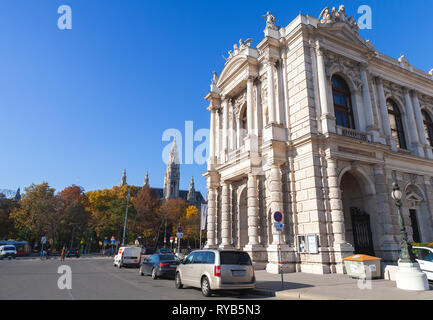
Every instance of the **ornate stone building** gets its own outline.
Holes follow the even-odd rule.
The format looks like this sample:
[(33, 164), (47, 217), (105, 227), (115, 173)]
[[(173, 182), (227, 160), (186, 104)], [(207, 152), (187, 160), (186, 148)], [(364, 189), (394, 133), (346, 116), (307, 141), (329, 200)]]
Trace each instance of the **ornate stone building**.
[(204, 98), (209, 101), (210, 121), (210, 155), (206, 176), (208, 183), (208, 215), (207, 234), (209, 247), (240, 248), (250, 253), (257, 268), (265, 268), (270, 272), (278, 272), (278, 235), (271, 216), (276, 210), (283, 213), (282, 251), (285, 272), (344, 273), (342, 258), (355, 252), (373, 254), (382, 258), (386, 264), (398, 260), (400, 239), (397, 210), (390, 196), (392, 181), (397, 181), (406, 196), (403, 202), (404, 221), (411, 241), (433, 241), (432, 209), (433, 205), (433, 70), (427, 73), (412, 66), (404, 56), (396, 60), (381, 53), (369, 42), (359, 37), (357, 23), (340, 6), (339, 11), (326, 8), (318, 18), (300, 14), (286, 27), (277, 27), (274, 15), (267, 12), (264, 37), (254, 49), (250, 39), (235, 44), (219, 76), (214, 72), (210, 91)]

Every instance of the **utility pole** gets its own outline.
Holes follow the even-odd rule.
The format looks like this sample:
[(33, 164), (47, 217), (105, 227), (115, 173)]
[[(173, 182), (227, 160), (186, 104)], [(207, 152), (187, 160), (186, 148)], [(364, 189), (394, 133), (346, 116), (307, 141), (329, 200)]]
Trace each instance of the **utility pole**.
[(126, 230), (127, 220), (128, 210), (130, 195), (130, 189), (128, 189), (127, 200), (126, 209), (125, 218), (123, 234), (123, 239), (122, 246), (126, 245), (125, 244)]

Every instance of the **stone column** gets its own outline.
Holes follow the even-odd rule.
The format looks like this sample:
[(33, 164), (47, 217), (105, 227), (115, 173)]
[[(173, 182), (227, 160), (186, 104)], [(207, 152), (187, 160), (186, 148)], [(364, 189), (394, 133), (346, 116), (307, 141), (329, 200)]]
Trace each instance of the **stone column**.
[(223, 110), (223, 123), (222, 142), (222, 159), (225, 163), (228, 146), (228, 106), (229, 108), (228, 99), (224, 98), (222, 106)]
[(430, 159), (432, 159), (433, 158), (432, 149), (431, 151), (430, 146), (428, 143), (424, 128), (424, 121), (422, 116), (421, 109), (419, 101), (417, 92), (416, 91), (412, 91), (412, 103), (415, 115), (415, 117), (417, 125), (418, 132), (421, 144), (424, 146), (425, 156)]
[[(278, 244), (278, 232), (273, 225), (274, 220), (273, 219), (273, 214), (277, 211), (282, 212), (282, 197), (281, 192), (282, 188), (281, 183), (281, 176), (279, 166), (273, 165), (270, 172), (270, 186), (271, 208), (271, 219), (268, 223), (272, 224), (272, 235), (273, 239), (272, 244)], [(283, 239), (283, 233), (282, 235), (282, 241)]]
[(254, 133), (253, 128), (253, 84), (254, 78), (250, 77), (247, 80), (247, 123), (248, 135), (250, 135)]
[(329, 194), (331, 213), (332, 226), (334, 239), (334, 245), (340, 245), (346, 243), (345, 235), (344, 216), (343, 207), (341, 197), (341, 191), (339, 186), (338, 177), (338, 172), (337, 161), (333, 159), (327, 159), (327, 168), (328, 182)]
[(229, 126), (230, 128), (229, 149), (234, 151), (236, 142), (234, 123), (234, 118), (233, 105), (233, 101), (231, 98), (228, 103), (229, 108), (231, 117), (230, 125)]
[(216, 188), (211, 187), (213, 188), (209, 188), (208, 197), (208, 203), (207, 224), (207, 239), (208, 237), (207, 247), (215, 247), (216, 243), (216, 224), (217, 202), (216, 204), (217, 196), (217, 192)]
[(222, 221), (221, 227), (222, 241), (220, 247), (223, 248), (227, 248), (231, 247), (232, 240), (231, 237), (231, 228), (230, 205), (230, 185), (225, 180), (222, 184), (222, 203), (221, 208), (222, 216), (221, 223)]
[(215, 163), (215, 120), (216, 114), (215, 116), (216, 111), (213, 107), (210, 111), (211, 111), (210, 131), (210, 157), (211, 163)]
[(320, 43), (318, 40), (316, 43), (317, 73), (318, 77), (319, 92), (321, 111), (321, 115), (322, 129), (323, 133), (335, 132), (335, 120), (334, 109), (332, 105), (330, 104), (328, 94), (328, 80), (327, 80), (325, 63), (323, 47), (322, 49)]
[(221, 132), (220, 127), (221, 115), (220, 110), (219, 108), (216, 112), (216, 121), (215, 144), (215, 149), (216, 159), (218, 164), (221, 163), (220, 158), (220, 154), (221, 150), (220, 146), (221, 142)]
[(247, 206), (248, 214), (248, 235), (249, 239), (248, 246), (254, 246), (259, 244), (259, 240), (258, 236), (259, 234), (258, 229), (259, 225), (258, 212), (259, 212), (258, 203), (257, 177), (252, 174), (248, 174), (247, 191), (248, 202)]
[(374, 122), (373, 109), (371, 101), (371, 97), (370, 93), (368, 80), (366, 68), (366, 65), (362, 64), (360, 68), (360, 72), (362, 84), (362, 88), (363, 104), (365, 113), (366, 121), (366, 128), (365, 128), (367, 132), (372, 134), (374, 142), (376, 142), (378, 138), (378, 134), (376, 130)]
[(406, 113), (408, 121), (408, 128), (410, 139), (410, 144), (411, 148), (415, 151), (415, 154), (421, 157), (424, 157), (424, 152), (420, 145), (420, 142), (418, 134), (416, 120), (415, 122), (414, 112), (410, 95), (408, 88), (404, 88), (404, 94), (406, 109)]
[(379, 110), (381, 114), (382, 122), (382, 126), (384, 130), (385, 135), (387, 142), (395, 152), (396, 149), (396, 144), (393, 138), (392, 137), (390, 124), (389, 119), (388, 110), (387, 108), (385, 95), (383, 87), (383, 83), (381, 78), (377, 77), (376, 79), (378, 96), (379, 100)]
[(267, 76), (268, 98), (268, 103), (269, 119), (269, 123), (276, 123), (276, 119), (275, 100), (274, 79), (274, 63), (272, 60), (268, 60), (267, 63), (268, 64), (267, 69)]

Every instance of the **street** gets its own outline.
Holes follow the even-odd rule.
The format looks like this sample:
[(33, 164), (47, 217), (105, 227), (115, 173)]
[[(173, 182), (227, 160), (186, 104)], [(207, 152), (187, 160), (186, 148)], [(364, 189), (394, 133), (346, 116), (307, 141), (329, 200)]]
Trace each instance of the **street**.
[[(93, 257), (95, 258), (68, 258), (62, 263), (58, 258), (49, 260), (31, 259), (0, 260), (0, 300), (32, 299), (49, 300), (124, 300), (165, 300), (240, 299), (270, 299), (270, 297), (253, 295), (247, 296), (242, 296), (237, 292), (222, 292), (206, 299), (199, 289), (193, 288), (175, 289), (173, 280), (167, 279), (152, 280), (150, 276), (139, 276), (137, 268), (123, 268), (119, 269), (113, 266), (113, 258)], [(61, 264), (70, 266), (72, 273), (72, 290), (58, 288), (58, 279), (63, 275), (56, 272)]]

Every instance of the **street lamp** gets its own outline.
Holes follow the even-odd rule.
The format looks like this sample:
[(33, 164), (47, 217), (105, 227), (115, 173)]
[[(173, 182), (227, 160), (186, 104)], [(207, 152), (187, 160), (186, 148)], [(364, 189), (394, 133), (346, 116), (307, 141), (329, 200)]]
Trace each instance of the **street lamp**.
[(400, 232), (400, 258), (398, 262), (398, 270), (396, 276), (396, 283), (398, 288), (406, 290), (415, 290), (420, 291), (429, 290), (428, 280), (426, 274), (422, 272), (413, 254), (411, 245), (408, 241), (408, 238), (401, 210), (402, 203), (401, 201), (403, 194), (399, 188), (397, 182), (393, 182), (391, 196), (397, 207)]
[(124, 225), (123, 236), (122, 246), (126, 245), (125, 244), (126, 228), (127, 220), (128, 210), (130, 195), (130, 189), (128, 189), (127, 200), (126, 208), (125, 219)]

